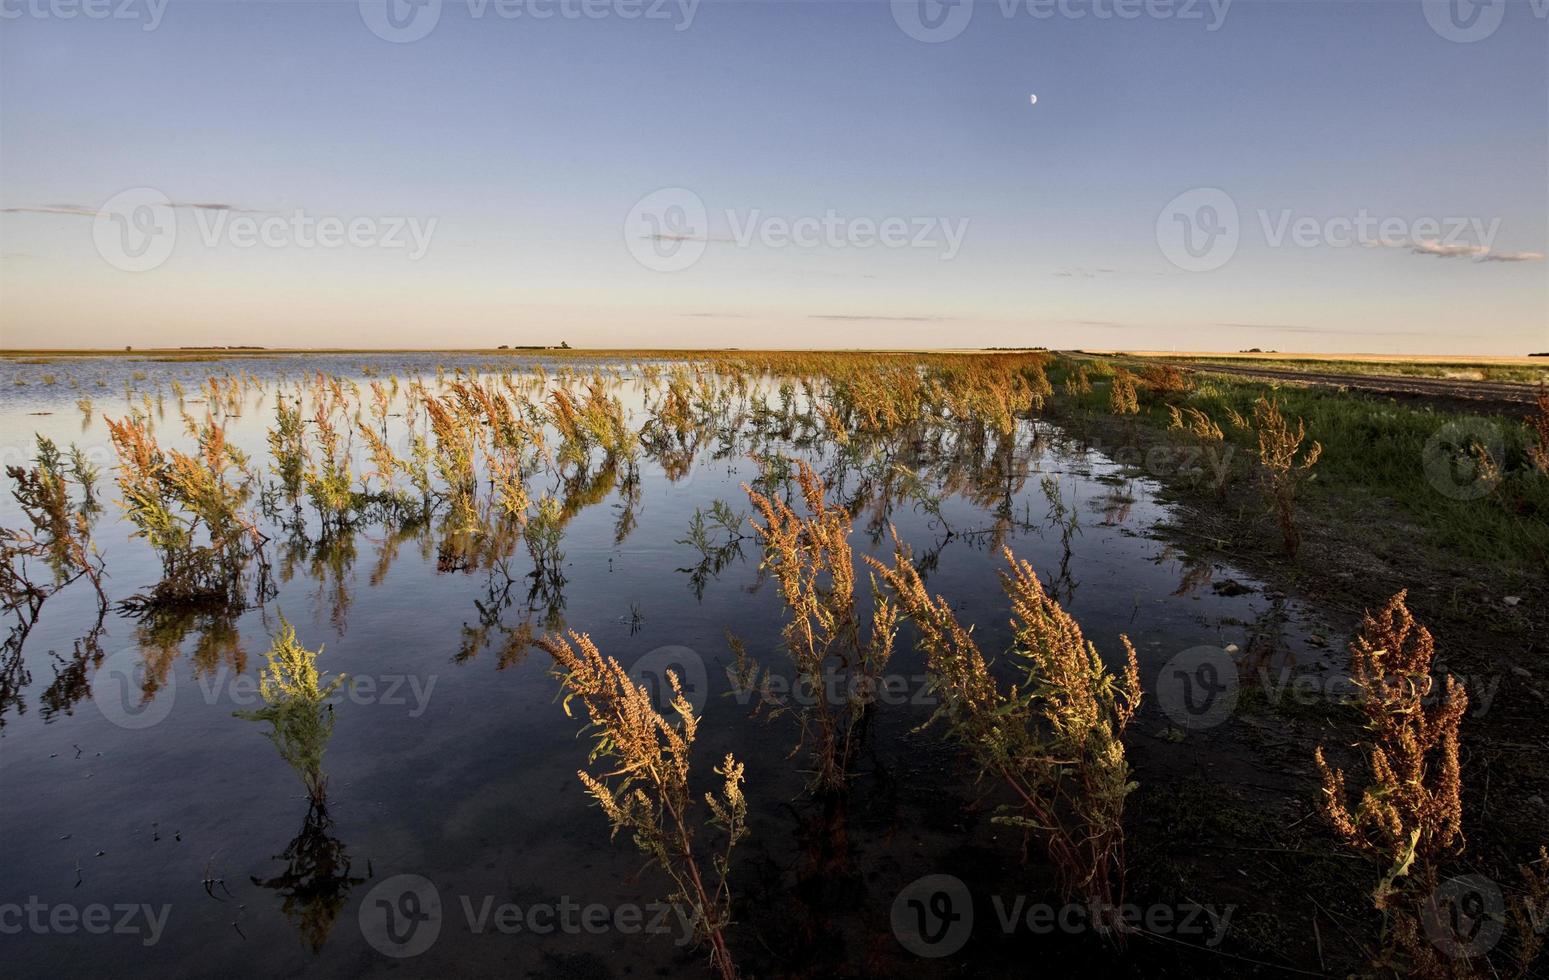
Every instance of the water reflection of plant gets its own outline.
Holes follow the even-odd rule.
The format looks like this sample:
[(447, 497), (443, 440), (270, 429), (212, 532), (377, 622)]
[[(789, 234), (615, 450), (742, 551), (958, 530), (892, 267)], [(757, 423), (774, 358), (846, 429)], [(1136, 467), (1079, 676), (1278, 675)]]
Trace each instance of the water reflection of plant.
[(1072, 541), (1075, 535), (1081, 533), (1078, 509), (1073, 505), (1068, 505), (1064, 502), (1057, 477), (1046, 475), (1041, 479), (1041, 488), (1049, 506), (1045, 519), (1048, 526), (1060, 530), (1062, 553), (1058, 574), (1051, 579), (1049, 587), (1057, 602), (1063, 593), (1065, 603), (1070, 602), (1077, 584), (1071, 575)]
[(613, 506), (619, 513), (614, 525), (614, 545), (620, 545), (629, 537), (638, 525), (638, 510), (644, 493), (637, 461), (630, 458), (618, 483), (618, 502)]
[(371, 878), (373, 874), (369, 862), (365, 876), (351, 876), (351, 860), (343, 843), (332, 835), (332, 821), (324, 804), (315, 801), (309, 805), (302, 829), (274, 859), (286, 862), (284, 870), (270, 878), (251, 876), (254, 885), (277, 892), (281, 899), (281, 913), (296, 927), (303, 942), (315, 955), (322, 949), (353, 888)]
[(348, 609), (353, 599), (349, 587), (353, 577), (353, 568), (357, 552), (356, 535), (352, 534), (328, 536), (315, 541), (308, 540), (300, 529), (293, 527), (281, 550), (278, 577), (281, 582), (289, 582), (296, 576), (298, 569), (305, 569), (304, 578), (317, 583), (314, 595), (319, 610), (326, 610), (330, 622), (341, 636), (346, 627)]
[(463, 622), (461, 642), (454, 660), (459, 663), (473, 660), (484, 648), (494, 646), (497, 654), (497, 669), (504, 669), (521, 662), (534, 643), (535, 635), (531, 615), (515, 626), (507, 626), (504, 621), (504, 612), (514, 605), (515, 580), (504, 558), (494, 564), (487, 572), (484, 598), (475, 598), (474, 603), (478, 615), (476, 626)]
[(676, 543), (693, 547), (699, 552), (700, 560), (693, 566), (676, 569), (689, 576), (690, 586), (697, 599), (701, 599), (710, 580), (718, 576), (733, 562), (742, 559), (742, 542), (748, 537), (741, 532), (746, 516), (733, 510), (724, 500), (714, 500), (708, 511), (696, 507), (685, 538), (678, 539)]
[(135, 637), (146, 666), (143, 695), (148, 699), (166, 682), (172, 665), (181, 654), (184, 644), (191, 635), (195, 639), (191, 659), (194, 676), (212, 676), (223, 667), (239, 675), (246, 667), (246, 653), (242, 645), (236, 616), (226, 611), (195, 607), (168, 607), (150, 610), (136, 620)]
[(536, 512), (525, 528), (523, 537), (527, 545), (533, 568), (528, 574), (531, 583), (528, 595), (529, 609), (546, 609), (546, 620), (552, 629), (561, 626), (565, 602), (564, 591), (567, 580), (563, 570), (565, 555), (560, 549), (566, 519), (563, 507), (556, 498), (546, 494), (540, 499)]

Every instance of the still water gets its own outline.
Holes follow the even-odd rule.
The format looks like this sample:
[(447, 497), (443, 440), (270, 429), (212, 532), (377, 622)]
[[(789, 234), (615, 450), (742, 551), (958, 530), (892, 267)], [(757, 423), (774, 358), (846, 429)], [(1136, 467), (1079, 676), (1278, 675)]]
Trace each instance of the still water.
[[(100, 640), (101, 662), (77, 646), (96, 618), (96, 594), (82, 581), (49, 599), (19, 656), (7, 661), (0, 745), (0, 924), (8, 976), (90, 972), (123, 976), (541, 975), (545, 976), (701, 975), (705, 957), (681, 944), (684, 926), (660, 904), (667, 891), (625, 838), (610, 842), (607, 823), (576, 780), (592, 743), (558, 704), (548, 656), (528, 642), (548, 629), (578, 629), (647, 681), (668, 665), (685, 674), (704, 719), (695, 760), (703, 777), (727, 749), (746, 762), (753, 835), (736, 853), (734, 949), (763, 976), (812, 971), (887, 974), (945, 969), (902, 948), (890, 929), (898, 889), (927, 873), (958, 873), (987, 888), (1028, 887), (1048, 877), (989, 822), (965, 760), (936, 729), (917, 730), (933, 711), (920, 657), (905, 626), (888, 672), (898, 679), (869, 732), (843, 862), (815, 870), (792, 719), (749, 718), (751, 704), (731, 691), (728, 629), (764, 664), (789, 675), (779, 636), (785, 612), (745, 521), (751, 510), (743, 485), (760, 473), (731, 432), (709, 433), (682, 464), (642, 453), (633, 474), (532, 475), (528, 487), (565, 503), (558, 575), (536, 577), (528, 548), (448, 562), (435, 523), (403, 532), (369, 525), (326, 550), (269, 528), (275, 594), (235, 616), (150, 623), (110, 610)], [(900, 460), (851, 457), (810, 438), (761, 444), (812, 460), (855, 515), (855, 552), (889, 557), (888, 523), (929, 562), (928, 587), (948, 597), (987, 653), (1010, 643), (998, 543), (1031, 562), (1112, 664), (1124, 631), (1139, 650), (1147, 702), (1134, 729), (1150, 734), (1170, 724), (1151, 693), (1161, 667), (1186, 648), (1237, 643), (1269, 601), (1245, 575), (1186, 562), (1151, 531), (1166, 515), (1155, 485), (1040, 419), (964, 468), (901, 460), (942, 495), (938, 509), (883, 494)], [(264, 470), (278, 393), (318, 370), (358, 381), (420, 375), (434, 391), (437, 368), (484, 369), (433, 355), (325, 355), (181, 362), (110, 358), (0, 364), (5, 464), (27, 465), (36, 433), (80, 448), (102, 467), (105, 508), (93, 530), (114, 602), (153, 587), (161, 565), (120, 513), (105, 422), (148, 404), (163, 445), (185, 445), (171, 384), (181, 384), (189, 412), (203, 416), (201, 383), (213, 374), (253, 376), (226, 432)], [(346, 673), (354, 683), (337, 697), (326, 759), (328, 809), (318, 815), (260, 726), (234, 713), (258, 707), (257, 677), (282, 613), (327, 673)], [(709, 552), (685, 542), (695, 513), (720, 500), (742, 517), (740, 532), (714, 531)], [(639, 365), (604, 363), (632, 420), (646, 410)], [(1077, 516), (1068, 549), (1051, 514), (1051, 492)], [(1006, 951), (970, 945), (955, 963), (999, 964)], [(0, 513), (11, 528), (22, 518), (7, 491)], [(1210, 582), (1241, 581), (1225, 595)]]

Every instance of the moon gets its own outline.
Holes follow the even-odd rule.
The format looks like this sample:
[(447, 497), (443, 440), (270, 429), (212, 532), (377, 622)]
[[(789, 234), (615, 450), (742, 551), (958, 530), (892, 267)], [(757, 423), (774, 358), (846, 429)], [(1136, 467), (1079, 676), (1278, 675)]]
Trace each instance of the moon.
[(1038, 96), (1035, 94), (1030, 94), (1029, 98), (1032, 105), (1036, 105), (1038, 101)]

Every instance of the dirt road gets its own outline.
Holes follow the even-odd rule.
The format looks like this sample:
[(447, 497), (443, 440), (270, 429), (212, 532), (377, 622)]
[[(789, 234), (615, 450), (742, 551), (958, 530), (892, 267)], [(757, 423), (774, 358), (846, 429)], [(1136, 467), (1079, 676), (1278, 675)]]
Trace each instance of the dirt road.
[(1522, 383), (1320, 372), (1238, 366), (1174, 362), (1177, 367), (1188, 372), (1222, 374), (1313, 386), (1333, 387), (1403, 399), (1424, 401), (1449, 410), (1521, 415), (1534, 402), (1536, 389), (1533, 385)]

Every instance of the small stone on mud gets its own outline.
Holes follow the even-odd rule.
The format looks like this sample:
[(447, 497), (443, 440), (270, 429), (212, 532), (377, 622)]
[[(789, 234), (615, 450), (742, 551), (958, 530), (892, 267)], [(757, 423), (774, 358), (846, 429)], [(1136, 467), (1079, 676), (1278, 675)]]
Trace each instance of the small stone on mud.
[(1516, 596), (1505, 596), (1502, 601), (1509, 607), (1515, 607), (1520, 601), (1520, 597)]
[(1224, 650), (1229, 653), (1237, 653), (1240, 648), (1237, 644), (1233, 643), (1225, 645)]

